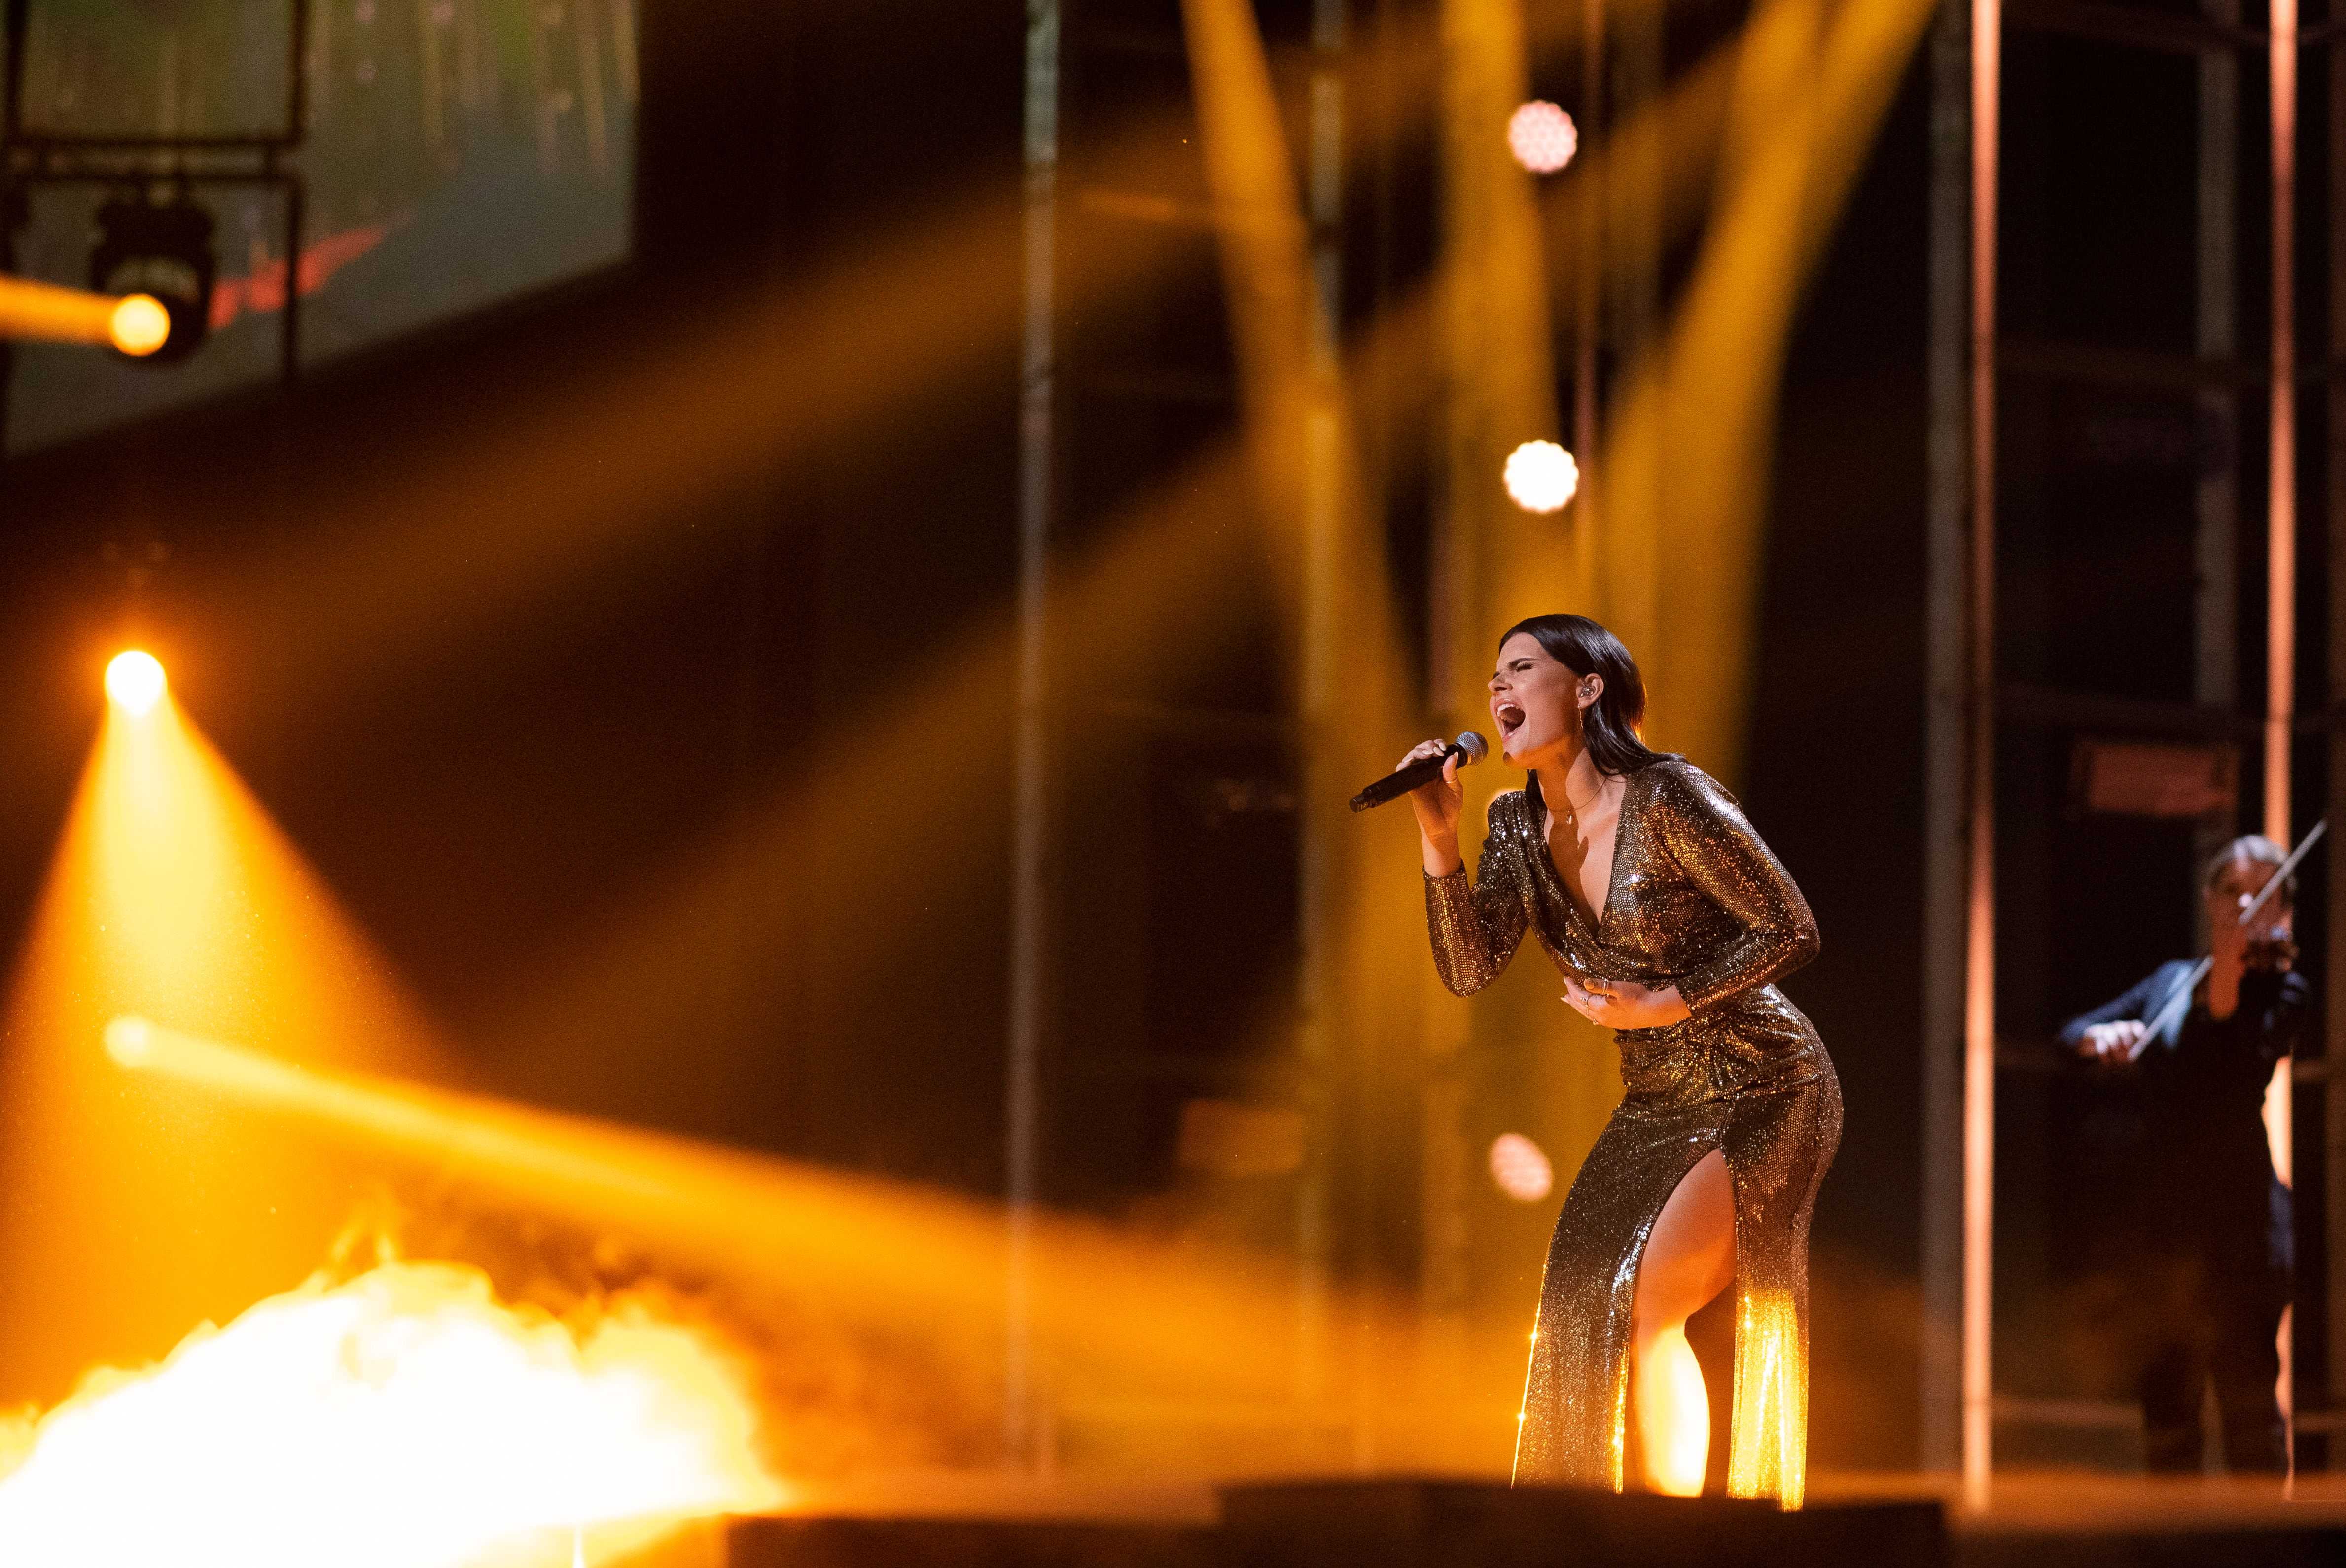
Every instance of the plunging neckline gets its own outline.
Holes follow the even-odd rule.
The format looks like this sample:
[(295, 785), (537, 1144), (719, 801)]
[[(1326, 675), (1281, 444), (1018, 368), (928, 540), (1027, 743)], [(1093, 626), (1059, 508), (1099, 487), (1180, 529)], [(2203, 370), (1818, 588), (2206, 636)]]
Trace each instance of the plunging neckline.
[(1556, 861), (1549, 835), (1557, 818), (1542, 799), (1542, 812), (1548, 821), (1541, 834), (1540, 855), (1558, 886), (1571, 912), (1577, 916), (1593, 935), (1600, 932), (1612, 906), (1621, 862), (1621, 837), (1629, 818), (1629, 782), (1635, 775), (1625, 776), (1625, 789), (1617, 813), (1611, 856), (1608, 863), (1604, 902), (1592, 916), (1583, 906), (1579, 890)]

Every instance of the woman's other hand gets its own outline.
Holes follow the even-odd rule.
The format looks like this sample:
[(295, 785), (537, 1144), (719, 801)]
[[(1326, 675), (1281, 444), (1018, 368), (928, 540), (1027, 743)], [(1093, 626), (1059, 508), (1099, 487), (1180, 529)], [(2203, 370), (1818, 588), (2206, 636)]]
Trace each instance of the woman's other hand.
[(2088, 1025), (2076, 1048), (2083, 1059), (2098, 1063), (2122, 1063), (2131, 1060), (2135, 1045), (2145, 1034), (2147, 1026), (2139, 1019)]
[[(1463, 811), (1464, 791), (1456, 778), (1459, 759), (1454, 756), (1445, 760), (1441, 778), (1412, 791), (1409, 797), (1421, 833), (1424, 869), (1428, 875), (1441, 877), (1454, 872), (1464, 863), (1457, 846), (1457, 826)], [(1415, 747), (1395, 766), (1397, 770), (1426, 759), (1442, 756), (1448, 748), (1447, 741), (1435, 738)]]
[(1584, 985), (1566, 976), (1565, 1000), (1581, 1014), (1601, 1026), (1619, 1030), (1651, 1028), (1676, 1023), (1691, 1016), (1691, 1012), (1674, 985), (1653, 990), (1630, 982), (1592, 980)]

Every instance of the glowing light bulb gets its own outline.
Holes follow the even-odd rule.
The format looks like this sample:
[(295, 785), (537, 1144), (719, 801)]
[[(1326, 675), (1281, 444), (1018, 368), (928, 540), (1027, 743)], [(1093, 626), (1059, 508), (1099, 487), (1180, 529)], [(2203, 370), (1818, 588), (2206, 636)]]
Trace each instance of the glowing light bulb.
[(107, 667), (104, 683), (110, 699), (133, 717), (141, 717), (152, 709), (163, 696), (167, 683), (166, 673), (158, 661), (147, 652), (130, 649), (117, 656)]
[(1530, 172), (1542, 175), (1559, 171), (1570, 162), (1577, 149), (1577, 129), (1570, 116), (1557, 105), (1545, 100), (1533, 100), (1521, 105), (1510, 117), (1507, 129), (1507, 144), (1518, 162)]
[(1531, 1138), (1509, 1132), (1495, 1138), (1488, 1150), (1488, 1168), (1496, 1186), (1508, 1196), (1520, 1202), (1532, 1203), (1546, 1198), (1553, 1189), (1553, 1166), (1544, 1151)]
[(1571, 453), (1552, 441), (1531, 441), (1517, 447), (1505, 462), (1503, 477), (1508, 494), (1523, 509), (1538, 514), (1552, 514), (1567, 504), (1577, 492), (1579, 478), (1576, 462)]
[(170, 334), (170, 321), (165, 307), (150, 294), (138, 293), (123, 297), (114, 308), (108, 325), (112, 344), (118, 351), (132, 357), (146, 357), (162, 348)]

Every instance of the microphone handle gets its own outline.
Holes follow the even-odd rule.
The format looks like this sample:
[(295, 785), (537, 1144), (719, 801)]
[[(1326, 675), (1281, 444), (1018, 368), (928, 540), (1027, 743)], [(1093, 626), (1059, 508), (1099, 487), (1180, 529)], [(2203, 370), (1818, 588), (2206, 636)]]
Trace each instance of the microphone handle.
[(1444, 766), (1452, 757), (1463, 754), (1454, 744), (1439, 756), (1420, 759), (1372, 784), (1351, 799), (1351, 809), (1357, 813), (1385, 804), (1442, 777)]

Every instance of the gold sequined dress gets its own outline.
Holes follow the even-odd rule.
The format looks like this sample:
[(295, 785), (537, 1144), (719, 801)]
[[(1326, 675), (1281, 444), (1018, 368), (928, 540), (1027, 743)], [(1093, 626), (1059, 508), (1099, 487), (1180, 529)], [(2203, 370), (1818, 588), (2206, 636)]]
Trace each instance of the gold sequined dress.
[(1673, 1025), (1617, 1032), (1626, 1095), (1577, 1174), (1559, 1217), (1545, 1265), (1515, 1461), (1517, 1481), (1624, 1486), (1631, 1315), (1636, 1276), (1651, 1227), (1679, 1181), (1710, 1149), (1722, 1149), (1734, 1190), (1736, 1344), (1729, 1492), (1800, 1506), (1804, 1481), (1807, 1400), (1807, 1248), (1816, 1191), (1839, 1144), (1842, 1109), (1836, 1074), (1812, 1025), (1771, 983), (1819, 952), (1818, 930), (1802, 894), (1722, 787), (1683, 759), (1668, 756), (1627, 776), (1606, 900), (1594, 925), (1567, 891), (1542, 836), (1539, 810), (1521, 790), (1494, 799), (1474, 884), (1464, 869), (1425, 882), (1434, 962), (1447, 987), (1463, 997), (1493, 982), (1531, 931), (1560, 970), (1573, 975), (1678, 988), (1692, 1016)]

